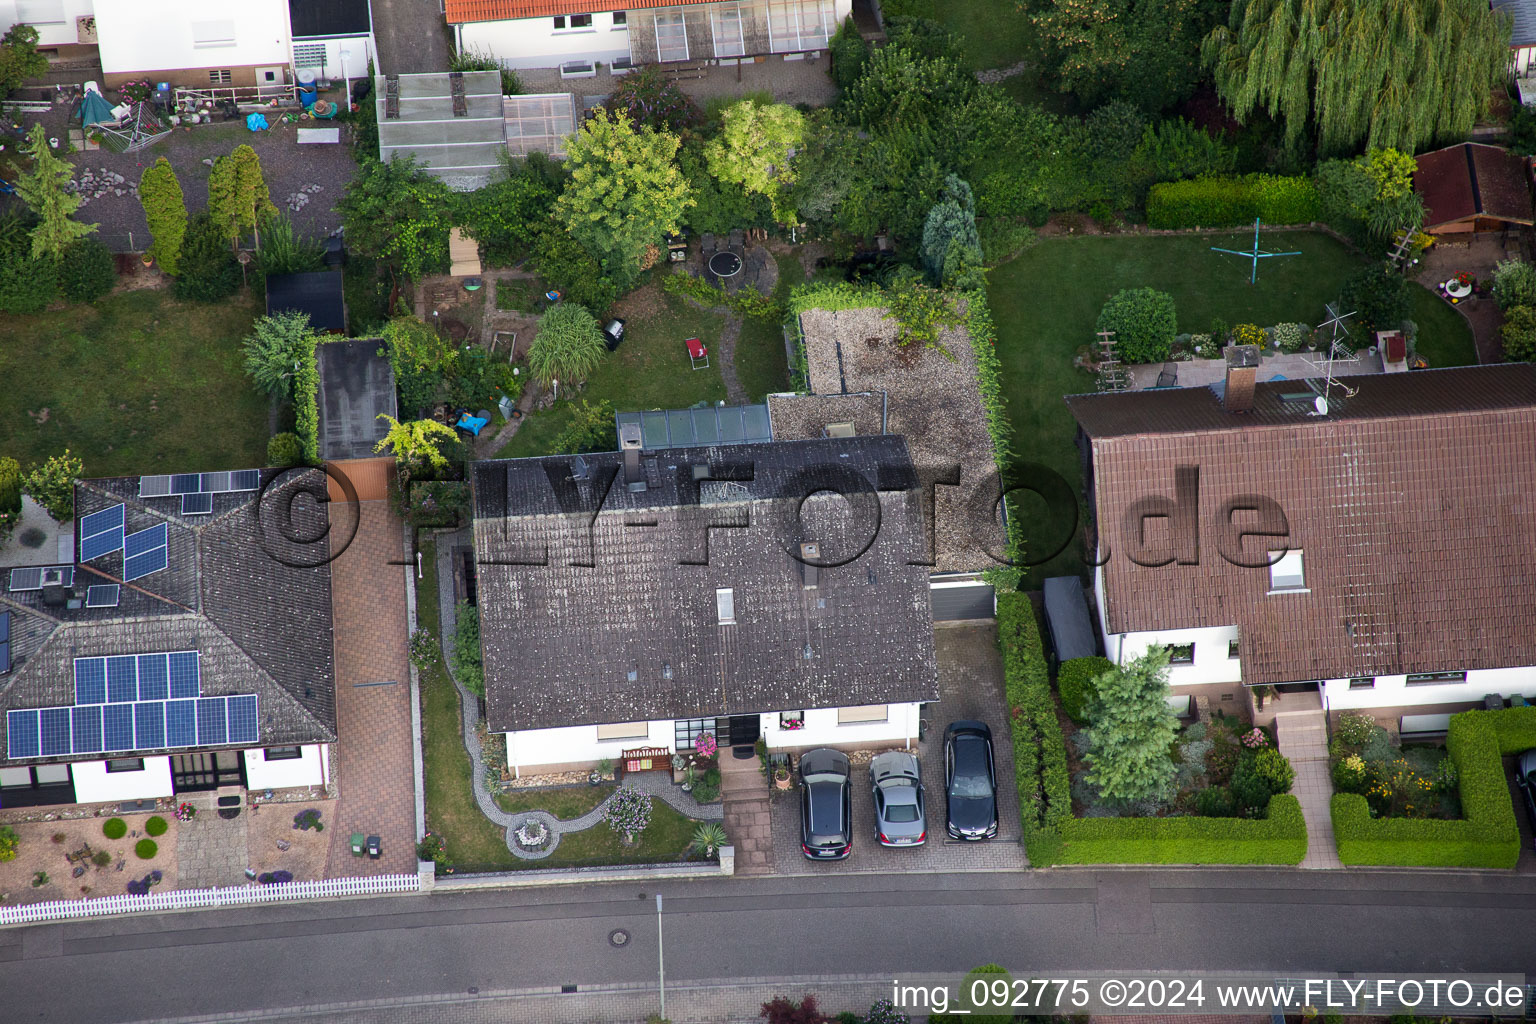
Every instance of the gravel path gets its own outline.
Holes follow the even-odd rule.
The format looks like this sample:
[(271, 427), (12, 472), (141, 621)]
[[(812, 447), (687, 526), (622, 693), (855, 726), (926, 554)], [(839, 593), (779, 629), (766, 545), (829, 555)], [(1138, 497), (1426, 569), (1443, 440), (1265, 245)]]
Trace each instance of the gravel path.
[[(506, 839), (510, 853), (522, 859), (536, 860), (548, 857), (558, 846), (562, 833), (582, 831), (599, 823), (612, 796), (580, 818), (563, 821), (543, 811), (528, 811), (509, 814), (496, 805), (482, 772), (476, 770), (481, 763), (481, 747), (478, 731), (477, 699), (452, 674), (448, 637), (453, 635), (456, 625), (451, 557), (454, 544), (469, 544), (471, 539), (467, 531), (438, 534), (436, 567), (439, 583), (440, 644), (445, 666), (459, 696), (463, 740), (471, 760), (474, 795), (477, 806), (488, 819), (507, 830)], [(658, 773), (638, 773), (625, 779), (625, 783), (662, 801), (693, 820), (717, 822), (723, 820), (723, 804), (701, 805), (672, 785), (670, 779)], [(530, 819), (538, 820), (549, 829), (550, 839), (547, 845), (536, 851), (525, 850), (515, 841), (514, 830)]]

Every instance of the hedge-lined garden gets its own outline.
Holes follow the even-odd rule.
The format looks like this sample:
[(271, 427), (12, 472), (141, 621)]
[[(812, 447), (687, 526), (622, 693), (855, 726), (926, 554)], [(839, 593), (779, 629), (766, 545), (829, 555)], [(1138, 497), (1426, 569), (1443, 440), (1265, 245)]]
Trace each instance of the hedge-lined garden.
[(1340, 792), (1331, 799), (1332, 820), (1340, 859), (1345, 865), (1377, 865), (1494, 868), (1514, 868), (1520, 853), (1519, 827), (1504, 775), (1501, 756), (1536, 747), (1536, 706), (1492, 711), (1468, 711), (1451, 717), (1446, 747), (1457, 767), (1463, 818), (1455, 821), (1399, 818), (1373, 819), (1365, 796)]
[(1016, 593), (998, 593), (997, 618), (1008, 702), (1011, 707), (1015, 763), (1025, 844), (1032, 865), (1112, 863), (1204, 864), (1296, 864), (1306, 855), (1307, 837), (1299, 801), (1288, 793), (1272, 797), (1265, 819), (1178, 816), (1162, 818), (1074, 818), (1072, 812), (1066, 746), (1049, 685), (1049, 676), (1033, 608), (1027, 595)]
[(1203, 177), (1156, 184), (1151, 187), (1147, 203), (1147, 220), (1150, 227), (1162, 229), (1234, 227), (1249, 224), (1258, 216), (1265, 224), (1282, 225), (1305, 223), (1317, 220), (1323, 211), (1318, 188), (1312, 178), (1304, 176), (1288, 177), (1264, 174), (1251, 174), (1240, 177)]

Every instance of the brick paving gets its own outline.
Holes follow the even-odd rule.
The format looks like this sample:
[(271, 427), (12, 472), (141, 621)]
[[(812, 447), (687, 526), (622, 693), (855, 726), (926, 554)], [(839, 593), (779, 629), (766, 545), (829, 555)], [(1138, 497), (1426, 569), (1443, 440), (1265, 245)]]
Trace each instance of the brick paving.
[(222, 819), (212, 807), (213, 800), (193, 800), (200, 808), (193, 820), (177, 823), (177, 888), (190, 889), (242, 885), (247, 881), (244, 873), (248, 863), (248, 809), (232, 820)]
[(756, 759), (738, 760), (727, 754), (720, 759), (721, 775), (721, 793), (724, 806), (724, 824), (728, 838), (735, 848), (735, 872), (739, 875), (766, 875), (773, 871), (775, 838), (770, 811), (770, 791)]
[(1338, 855), (1332, 827), (1330, 803), (1333, 792), (1327, 746), (1326, 716), (1320, 708), (1299, 711), (1277, 712), (1275, 722), (1279, 749), (1290, 761), (1295, 771), (1292, 793), (1299, 798), (1306, 823), (1308, 850), (1299, 867), (1306, 869), (1337, 869), (1343, 867)]
[[(406, 561), (402, 528), (385, 501), (364, 501), (357, 504), (359, 519), (354, 539), (332, 564), (333, 614), (336, 661), (336, 698), (339, 742), (333, 748), (332, 767), (339, 793), (335, 815), (327, 825), (333, 831), (326, 871), (329, 877), (411, 872), (416, 869), (414, 782), (404, 566), (388, 563)], [(352, 857), (349, 840), (352, 832), (381, 836), (383, 856), (377, 860)], [(348, 513), (333, 505), (333, 520)]]
[[(841, 862), (809, 862), (799, 849), (799, 807), (797, 799), (775, 799), (771, 805), (775, 870), (780, 874), (911, 871), (982, 871), (1019, 870), (1029, 867), (1023, 846), (1011, 743), (995, 624), (936, 628), (935, 641), (940, 680), (940, 700), (925, 707), (926, 739), (917, 744), (926, 794), (928, 840), (922, 848), (882, 848), (875, 839), (875, 819), (866, 766), (853, 767), (853, 853)], [(952, 841), (945, 834), (943, 730), (950, 721), (976, 719), (992, 726), (998, 787), (999, 834), (995, 839), (979, 842)]]

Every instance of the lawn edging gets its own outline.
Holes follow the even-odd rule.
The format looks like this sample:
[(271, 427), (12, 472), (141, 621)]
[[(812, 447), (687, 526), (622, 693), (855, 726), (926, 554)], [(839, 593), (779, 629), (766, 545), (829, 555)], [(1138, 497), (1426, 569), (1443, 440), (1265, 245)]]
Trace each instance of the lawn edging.
[(1272, 797), (1265, 819), (1180, 817), (1164, 818), (1074, 818), (1071, 813), (1070, 783), (1064, 738), (1050, 691), (1049, 677), (1033, 605), (1026, 594), (1000, 592), (997, 596), (997, 622), (1014, 742), (1014, 750), (1024, 842), (1031, 866), (1079, 864), (1297, 864), (1306, 855), (1307, 841), (1305, 822), (1297, 798), (1287, 794)]
[(1332, 797), (1330, 809), (1339, 858), (1346, 865), (1431, 867), (1514, 868), (1520, 855), (1519, 828), (1504, 776), (1502, 756), (1536, 747), (1536, 706), (1487, 711), (1473, 710), (1451, 716), (1446, 747), (1460, 774), (1459, 790), (1464, 817), (1459, 820), (1372, 818), (1364, 795), (1339, 793)]
[(436, 876), (430, 883), (425, 872), (422, 878), (422, 892), (461, 891), (495, 888), (625, 881), (645, 881), (680, 878), (710, 878), (734, 875), (734, 847), (721, 847), (719, 861), (714, 863), (659, 863), (650, 865), (593, 866), (545, 869), (526, 869), (504, 872), (467, 875)]

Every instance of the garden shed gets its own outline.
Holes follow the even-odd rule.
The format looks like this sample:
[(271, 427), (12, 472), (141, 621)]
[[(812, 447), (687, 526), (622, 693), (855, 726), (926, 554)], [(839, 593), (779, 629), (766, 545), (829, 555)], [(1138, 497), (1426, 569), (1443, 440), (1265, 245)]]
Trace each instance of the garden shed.
[(343, 274), (335, 271), (318, 271), (268, 276), (266, 280), (268, 316), (289, 310), (307, 314), (311, 329), (321, 333), (346, 334), (346, 313), (343, 292)]
[(370, 458), (376, 454), (375, 447), (388, 433), (388, 422), (379, 418), (381, 414), (397, 417), (395, 382), (389, 360), (382, 352), (382, 340), (375, 338), (339, 341), (316, 346), (316, 357), (320, 380), (319, 398), (321, 454), (328, 461)]
[(1100, 655), (1099, 641), (1082, 584), (1076, 577), (1053, 577), (1045, 580), (1043, 587), (1046, 622), (1052, 651), (1058, 663), (1078, 658)]
[(1413, 186), (1425, 205), (1425, 232), (1435, 235), (1498, 231), (1533, 225), (1530, 160), (1500, 147), (1466, 142), (1418, 156)]

